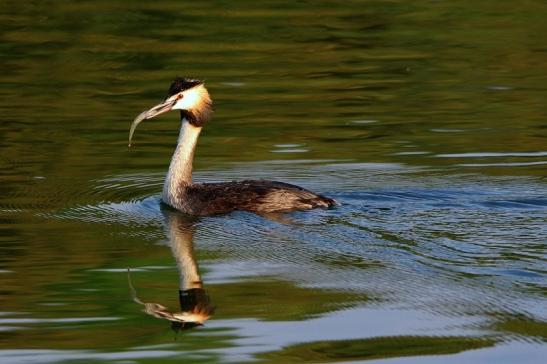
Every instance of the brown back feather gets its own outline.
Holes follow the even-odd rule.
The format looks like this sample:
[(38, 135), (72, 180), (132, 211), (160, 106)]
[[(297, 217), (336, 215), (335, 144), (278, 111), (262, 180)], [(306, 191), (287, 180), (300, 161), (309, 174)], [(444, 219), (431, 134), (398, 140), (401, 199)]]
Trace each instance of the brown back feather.
[(281, 182), (262, 180), (246, 180), (234, 182), (195, 184), (185, 187), (184, 195), (188, 200), (188, 205), (195, 209), (194, 213), (200, 215), (220, 214), (237, 210), (244, 210), (259, 213), (279, 212), (310, 209), (317, 207), (330, 207), (336, 204), (334, 200), (314, 193), (298, 186)]

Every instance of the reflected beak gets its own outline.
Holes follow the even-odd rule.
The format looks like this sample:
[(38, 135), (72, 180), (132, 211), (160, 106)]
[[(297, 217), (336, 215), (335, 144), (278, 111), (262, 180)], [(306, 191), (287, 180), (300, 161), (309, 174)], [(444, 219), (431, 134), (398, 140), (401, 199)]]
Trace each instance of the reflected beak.
[(181, 93), (172, 96), (167, 99), (163, 102), (145, 111), (144, 111), (135, 118), (130, 127), (129, 142), (128, 146), (130, 147), (133, 134), (138, 124), (144, 120), (149, 119), (166, 112), (170, 111), (172, 108), (182, 96)]

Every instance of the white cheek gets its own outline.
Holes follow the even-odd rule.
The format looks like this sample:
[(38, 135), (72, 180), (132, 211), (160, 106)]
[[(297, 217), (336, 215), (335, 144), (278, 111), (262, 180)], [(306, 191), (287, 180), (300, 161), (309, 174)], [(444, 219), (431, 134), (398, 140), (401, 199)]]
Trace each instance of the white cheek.
[(183, 98), (180, 99), (173, 107), (173, 109), (177, 109), (186, 110), (194, 108), (198, 103), (200, 99), (200, 96), (198, 92), (193, 90), (189, 90), (188, 92), (183, 93)]

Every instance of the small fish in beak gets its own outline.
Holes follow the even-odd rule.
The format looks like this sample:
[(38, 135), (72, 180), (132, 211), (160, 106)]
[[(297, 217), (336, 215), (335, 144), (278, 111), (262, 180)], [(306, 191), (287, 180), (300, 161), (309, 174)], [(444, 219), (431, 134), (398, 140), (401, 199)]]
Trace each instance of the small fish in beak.
[(183, 97), (182, 92), (181, 92), (167, 98), (165, 101), (145, 111), (144, 111), (135, 118), (130, 127), (129, 142), (128, 146), (131, 147), (131, 141), (135, 130), (139, 123), (146, 119), (150, 119), (156, 116), (169, 111), (172, 110), (173, 106)]

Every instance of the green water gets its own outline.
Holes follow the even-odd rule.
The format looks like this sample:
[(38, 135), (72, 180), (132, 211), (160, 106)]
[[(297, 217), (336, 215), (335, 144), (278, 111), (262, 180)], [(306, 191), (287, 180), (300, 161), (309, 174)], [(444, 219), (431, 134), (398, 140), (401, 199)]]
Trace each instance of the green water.
[[(365, 361), (393, 363), (540, 363), (547, 353), (546, 345), (547, 127), (547, 4), (543, 1), (506, 2), (380, 1), (313, 2), (267, 1), (152, 2), (147, 4), (125, 1), (6, 1), (0, 4), (0, 359), (5, 363), (109, 362), (115, 363), (240, 362), (259, 360), (275, 363)], [(171, 113), (139, 125), (133, 148), (127, 149), (129, 123), (143, 110), (163, 100), (170, 81), (177, 75), (204, 79), (214, 101), (214, 120), (202, 131), (195, 163), (195, 180), (210, 181), (252, 178), (275, 179), (297, 184), (337, 199), (342, 206), (268, 219), (243, 212), (193, 220), (162, 209), (159, 197), (178, 131), (178, 114)], [(179, 312), (179, 272), (197, 266), (214, 315), (203, 326), (175, 332), (168, 321), (143, 312), (143, 306), (132, 299), (127, 274), (128, 267), (139, 301), (164, 305), (171, 312)]]

